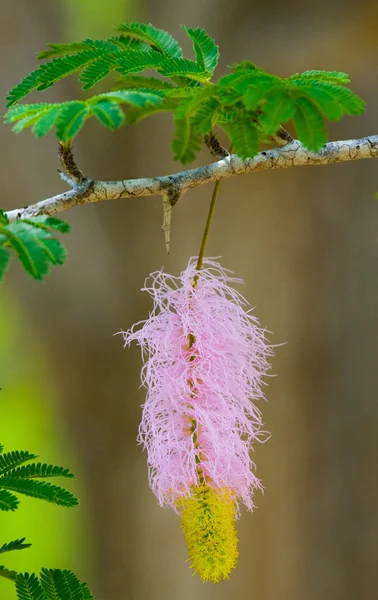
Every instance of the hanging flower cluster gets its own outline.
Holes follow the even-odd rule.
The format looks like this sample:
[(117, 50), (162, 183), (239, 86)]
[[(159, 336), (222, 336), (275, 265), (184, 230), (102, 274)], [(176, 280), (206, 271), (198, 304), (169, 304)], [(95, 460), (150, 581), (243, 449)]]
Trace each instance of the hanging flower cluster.
[(266, 343), (265, 333), (249, 310), (246, 301), (230, 284), (240, 282), (213, 260), (205, 259), (203, 270), (196, 272), (196, 258), (192, 259), (178, 278), (160, 271), (152, 274), (149, 286), (142, 288), (153, 297), (154, 306), (149, 318), (123, 333), (125, 345), (135, 340), (141, 346), (144, 363), (141, 378), (148, 391), (138, 438), (147, 450), (151, 487), (161, 505), (171, 507), (180, 514), (192, 565), (203, 580), (218, 581), (227, 577), (236, 564), (238, 555), (235, 522), (240, 501), (252, 510), (254, 490), (262, 486), (254, 474), (254, 465), (250, 456), (253, 443), (263, 434), (260, 412), (252, 401), (263, 398), (262, 378), (269, 368), (267, 358), (272, 355), (272, 348)]

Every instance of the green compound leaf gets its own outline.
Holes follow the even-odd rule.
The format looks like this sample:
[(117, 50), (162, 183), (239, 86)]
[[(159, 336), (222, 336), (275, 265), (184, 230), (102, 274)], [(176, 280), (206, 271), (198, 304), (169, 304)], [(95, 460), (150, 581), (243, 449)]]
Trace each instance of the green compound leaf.
[(10, 542), (5, 544), (1, 547), (0, 548), (0, 554), (17, 550), (22, 550), (31, 547), (31, 544), (25, 543), (27, 544), (24, 543), (26, 538), (22, 538)]
[(22, 264), (25, 269), (33, 278), (41, 280), (49, 272), (51, 264), (63, 264), (66, 257), (66, 251), (59, 241), (54, 239), (48, 231), (39, 227), (36, 227), (28, 222), (17, 221), (3, 227), (2, 231), (7, 237), (9, 244), (15, 249)]
[(49, 132), (56, 124), (60, 116), (61, 116), (62, 108), (60, 105), (55, 107), (51, 108), (39, 117), (33, 125), (32, 130), (33, 133), (37, 138), (46, 136)]
[(78, 499), (70, 492), (58, 486), (42, 481), (31, 479), (23, 479), (7, 475), (0, 478), (0, 489), (4, 489), (10, 491), (18, 493), (62, 506), (71, 507), (78, 505)]
[(219, 101), (216, 97), (212, 97), (202, 102), (196, 111), (195, 115), (191, 119), (191, 123), (194, 130), (198, 133), (203, 136), (212, 131), (213, 128), (219, 118), (221, 105)]
[(28, 465), (24, 465), (20, 467), (15, 468), (8, 472), (8, 475), (12, 477), (25, 478), (41, 478), (56, 477), (73, 478), (74, 474), (67, 469), (60, 466), (51, 465), (44, 463), (33, 463)]
[(359, 96), (355, 94), (349, 89), (342, 86), (324, 81), (302, 79), (298, 79), (291, 88), (295, 92), (302, 92), (312, 100), (316, 102), (321, 111), (328, 120), (339, 120), (345, 113), (352, 116), (364, 113), (365, 103)]
[(42, 215), (27, 219), (23, 219), (23, 222), (30, 223), (31, 225), (45, 229), (53, 229), (62, 233), (67, 233), (71, 231), (71, 227), (69, 223), (58, 218), (46, 215)]
[(215, 42), (207, 33), (204, 29), (198, 28), (194, 29), (183, 26), (183, 28), (192, 41), (197, 63), (203, 71), (212, 72), (215, 70), (219, 59), (219, 49)]
[(69, 141), (79, 133), (86, 119), (89, 115), (89, 108), (85, 102), (78, 101), (74, 101), (66, 104), (62, 109), (56, 124), (56, 128), (57, 136), (60, 141)]
[(172, 149), (174, 153), (174, 159), (180, 161), (185, 164), (194, 161), (196, 154), (200, 149), (201, 145), (201, 137), (194, 131), (189, 119), (185, 119), (175, 120), (176, 129), (176, 133), (172, 143)]
[(0, 475), (3, 475), (7, 473), (12, 469), (38, 457), (38, 456), (27, 451), (11, 451), (13, 452), (5, 453), (0, 455)]
[(345, 84), (350, 82), (349, 75), (343, 72), (331, 71), (313, 70), (309, 70), (302, 73), (298, 73), (291, 76), (286, 79), (286, 81), (294, 82), (297, 80), (301, 80), (305, 79), (309, 80), (314, 79), (320, 81), (320, 80), (325, 81), (332, 83)]
[(274, 135), (277, 131), (282, 123), (284, 123), (293, 117), (296, 109), (294, 100), (290, 95), (290, 91), (282, 89), (269, 94), (266, 100), (262, 105), (262, 114), (258, 116), (258, 122), (264, 130), (267, 135)]
[(318, 151), (327, 141), (327, 134), (323, 117), (317, 106), (312, 102), (305, 98), (298, 98), (296, 104), (297, 109), (293, 117), (294, 124), (299, 138), (300, 140), (307, 149), (311, 151)]
[(89, 89), (109, 75), (110, 72), (118, 66), (118, 61), (121, 55), (121, 50), (118, 50), (117, 52), (98, 58), (90, 63), (82, 72), (79, 79), (83, 84), (83, 90)]
[(184, 58), (164, 59), (160, 64), (154, 67), (163, 75), (171, 78), (182, 77), (201, 83), (207, 83), (211, 79), (212, 73), (207, 71), (194, 61)]
[(128, 23), (122, 24), (115, 29), (132, 38), (142, 41), (150, 45), (154, 49), (170, 57), (182, 57), (182, 50), (177, 41), (167, 32), (161, 29), (156, 28), (150, 24), (147, 25), (139, 22)]
[[(193, 92), (190, 97), (181, 101), (175, 112), (175, 119), (183, 119), (189, 117), (193, 117), (197, 112), (200, 108), (204, 101), (212, 97), (217, 98), (217, 90), (216, 86), (211, 85), (203, 88), (204, 87), (188, 88), (194, 91)], [(171, 94), (168, 95), (172, 98)]]
[(179, 89), (170, 83), (162, 80), (155, 77), (147, 77), (135, 75), (127, 75), (118, 77), (114, 84), (112, 86), (112, 90), (126, 90), (131, 88), (135, 90), (139, 88), (153, 90), (164, 90)]
[(223, 126), (226, 130), (232, 142), (233, 150), (241, 159), (252, 158), (257, 154), (258, 150), (259, 138), (257, 124), (253, 122), (251, 115), (247, 113), (240, 113), (235, 121)]
[(121, 103), (128, 103), (140, 107), (144, 107), (150, 104), (152, 105), (161, 103), (164, 97), (164, 93), (159, 90), (141, 90), (122, 90), (109, 92), (95, 97), (87, 102), (92, 105), (92, 102), (97, 102), (97, 100), (112, 100)]
[(87, 583), (82, 583), (82, 588), (83, 600), (94, 600), (94, 596)]
[(102, 124), (111, 129), (114, 130), (122, 126), (125, 120), (125, 116), (123, 111), (119, 104), (105, 100), (98, 102), (91, 107), (92, 112), (95, 116)]
[(17, 572), (6, 568), (4, 566), (0, 566), (0, 576), (11, 580), (14, 582), (17, 576)]
[(0, 490), (0, 511), (14, 511), (18, 508), (19, 502), (18, 498), (9, 492), (5, 490)]
[[(24, 574), (18, 574), (15, 581), (16, 583), (16, 591), (18, 600), (46, 600), (43, 590), (39, 581), (35, 574), (30, 574), (26, 573)], [(61, 600), (57, 595), (54, 600)], [(65, 599), (69, 600), (69, 598)]]

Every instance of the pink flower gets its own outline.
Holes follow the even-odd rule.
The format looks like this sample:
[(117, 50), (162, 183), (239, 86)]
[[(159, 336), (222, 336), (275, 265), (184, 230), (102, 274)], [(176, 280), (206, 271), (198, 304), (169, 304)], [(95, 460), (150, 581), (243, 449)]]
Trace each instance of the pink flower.
[[(144, 363), (141, 378), (147, 392), (138, 440), (147, 448), (150, 484), (161, 505), (170, 506), (177, 511), (181, 499), (192, 494), (193, 489), (203, 486), (229, 491), (236, 502), (243, 502), (249, 509), (253, 509), (253, 492), (262, 485), (254, 474), (254, 466), (250, 454), (253, 444), (263, 434), (260, 410), (252, 403), (263, 398), (262, 379), (270, 367), (266, 359), (272, 355), (272, 348), (266, 343), (265, 333), (249, 309), (246, 301), (230, 284), (240, 282), (213, 260), (206, 259), (202, 271), (196, 272), (196, 258), (191, 258), (185, 271), (178, 278), (160, 271), (152, 273), (150, 283), (143, 288), (153, 297), (154, 307), (148, 319), (135, 325), (128, 332), (122, 332), (126, 346), (134, 340), (141, 346)], [(193, 288), (193, 281), (197, 273), (199, 279)]]

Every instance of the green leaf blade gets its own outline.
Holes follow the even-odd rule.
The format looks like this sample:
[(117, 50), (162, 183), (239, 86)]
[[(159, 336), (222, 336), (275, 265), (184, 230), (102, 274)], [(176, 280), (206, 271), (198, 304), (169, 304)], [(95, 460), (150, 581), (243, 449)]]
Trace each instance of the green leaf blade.
[(232, 142), (233, 150), (241, 159), (253, 158), (258, 153), (259, 138), (257, 126), (253, 121), (251, 116), (247, 113), (241, 113), (235, 121), (223, 126), (227, 132)]
[(178, 120), (175, 120), (176, 129), (176, 133), (172, 143), (172, 149), (174, 153), (174, 159), (180, 161), (185, 164), (193, 161), (196, 157), (196, 153), (200, 150), (201, 144), (201, 138), (193, 129), (189, 119), (182, 119)]
[(56, 126), (57, 137), (60, 141), (67, 142), (72, 140), (79, 132), (83, 126), (85, 121), (89, 115), (89, 108), (85, 102), (79, 101), (74, 101), (66, 104), (62, 110), (57, 121)]
[(10, 470), (31, 460), (37, 458), (37, 455), (30, 453), (27, 451), (11, 451), (13, 452), (4, 453), (0, 455), (0, 475), (4, 475)]
[(0, 490), (0, 511), (8, 512), (9, 511), (13, 512), (18, 508), (19, 502), (18, 498), (6, 490)]
[(148, 25), (138, 22), (120, 24), (116, 29), (126, 35), (130, 37), (146, 43), (156, 50), (165, 55), (172, 57), (182, 57), (182, 50), (177, 41), (167, 32), (161, 29), (156, 28), (150, 24)]
[(296, 111), (293, 117), (294, 123), (299, 139), (308, 150), (317, 152), (327, 141), (327, 134), (323, 117), (317, 106), (312, 102), (305, 98), (298, 98), (296, 104)]
[(53, 477), (74, 478), (74, 474), (67, 469), (63, 467), (55, 465), (44, 463), (31, 463), (33, 464), (24, 465), (11, 470), (8, 473), (9, 476), (19, 478), (42, 478)]
[(259, 124), (261, 125), (267, 135), (274, 135), (277, 131), (282, 123), (286, 122), (293, 117), (296, 109), (294, 99), (290, 97), (290, 92), (284, 89), (269, 94), (262, 106), (262, 113), (258, 117)]
[(17, 572), (13, 570), (10, 570), (3, 566), (0, 566), (0, 576), (10, 580), (14, 582), (17, 576)]
[(46, 482), (32, 479), (23, 479), (7, 475), (0, 478), (0, 489), (3, 489), (21, 494), (61, 506), (68, 507), (73, 507), (78, 505), (78, 500), (75, 495), (63, 488)]
[(219, 58), (219, 48), (213, 39), (209, 36), (205, 30), (200, 28), (193, 29), (184, 27), (183, 28), (192, 41), (197, 63), (203, 71), (209, 72), (213, 72), (217, 65)]
[(16, 591), (18, 600), (46, 600), (44, 593), (38, 578), (35, 574), (30, 574), (26, 573), (24, 574), (18, 574), (15, 581), (16, 583)]
[(9, 552), (17, 550), (22, 550), (31, 547), (31, 544), (27, 543), (26, 544), (24, 543), (26, 538), (22, 538), (7, 543), (0, 547), (0, 554)]

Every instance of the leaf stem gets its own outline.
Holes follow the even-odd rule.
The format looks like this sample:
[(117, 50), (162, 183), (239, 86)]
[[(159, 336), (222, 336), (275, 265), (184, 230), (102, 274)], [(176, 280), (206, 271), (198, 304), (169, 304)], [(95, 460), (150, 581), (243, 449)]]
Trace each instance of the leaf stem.
[[(221, 180), (217, 180), (215, 183), (211, 200), (209, 210), (205, 227), (202, 239), (199, 253), (196, 267), (196, 271), (199, 272), (203, 265), (203, 261), (208, 239), (209, 232), (215, 210), (216, 201), (218, 194)], [(193, 280), (193, 287), (195, 288), (197, 284), (199, 275), (197, 272)]]

